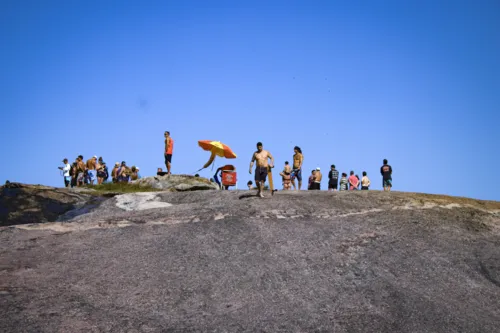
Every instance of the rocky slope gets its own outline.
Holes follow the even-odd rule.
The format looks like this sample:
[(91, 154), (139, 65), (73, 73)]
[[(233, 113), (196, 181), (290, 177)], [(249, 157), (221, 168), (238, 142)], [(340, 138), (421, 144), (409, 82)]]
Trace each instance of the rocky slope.
[(0, 226), (6, 226), (20, 224), (39, 223), (55, 221), (61, 216), (70, 211), (77, 211), (85, 206), (90, 209), (102, 201), (100, 198), (74, 190), (73, 191), (63, 188), (56, 188), (40, 185), (29, 185), (10, 182), (0, 187)]
[(358, 192), (281, 192), (259, 199), (250, 191), (196, 191), (127, 194), (108, 199), (89, 213), (72, 217), (69, 221), (0, 228), (0, 332), (256, 332), (498, 332), (500, 319), (500, 203), (408, 193)]

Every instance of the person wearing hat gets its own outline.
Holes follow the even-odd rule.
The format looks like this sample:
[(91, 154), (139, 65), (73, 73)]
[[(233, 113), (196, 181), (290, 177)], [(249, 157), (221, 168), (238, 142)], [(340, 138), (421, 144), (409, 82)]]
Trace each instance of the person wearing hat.
[(316, 171), (314, 177), (313, 183), (311, 185), (311, 189), (314, 190), (320, 190), (321, 181), (322, 179), (322, 175), (320, 169), (320, 167), (317, 167), (315, 171)]
[(87, 160), (86, 165), (87, 170), (90, 183), (90, 185), (93, 185), (95, 180), (97, 179), (96, 165), (97, 161), (97, 156), (94, 155), (91, 159)]
[(70, 173), (71, 166), (68, 162), (68, 158), (64, 158), (62, 162), (64, 163), (64, 167), (59, 167), (57, 168), (63, 171), (63, 175), (65, 187), (69, 187), (71, 182), (71, 178)]

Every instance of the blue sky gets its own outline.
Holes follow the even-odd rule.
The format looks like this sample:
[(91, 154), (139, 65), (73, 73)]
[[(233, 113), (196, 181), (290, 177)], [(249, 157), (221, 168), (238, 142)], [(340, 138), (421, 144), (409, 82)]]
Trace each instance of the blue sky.
[[(252, 177), (248, 173), (248, 165), (257, 140), (273, 153), (279, 167), (292, 158), (294, 145), (300, 146), (305, 154), (304, 175), (319, 165), (326, 173), (333, 162), (341, 172), (368, 172), (375, 190), (382, 188), (379, 170), (383, 157), (393, 166), (394, 190), (447, 194), (500, 201), (500, 192), (496, 183), (500, 137), (500, 2), (483, 0), (479, 1), (52, 1), (3, 1), (0, 13), (0, 54), (2, 115), (0, 180), (60, 186), (63, 182), (58, 169), (63, 158), (102, 156), (108, 164), (123, 160), (141, 167), (142, 176), (153, 175), (158, 167), (163, 167), (163, 131), (169, 130), (175, 142), (172, 172), (193, 173), (208, 160), (209, 154), (197, 147), (197, 140), (219, 140), (231, 146), (238, 156), (234, 163), (238, 170), (240, 188)], [(202, 171), (201, 176), (212, 177), (213, 170)], [(216, 159), (216, 167), (228, 161)]]

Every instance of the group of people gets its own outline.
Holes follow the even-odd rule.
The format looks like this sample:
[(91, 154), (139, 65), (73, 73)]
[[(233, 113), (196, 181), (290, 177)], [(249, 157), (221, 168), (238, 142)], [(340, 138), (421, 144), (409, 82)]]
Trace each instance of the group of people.
[[(348, 178), (346, 173), (341, 173), (340, 183), (339, 180), (339, 171), (336, 170), (335, 165), (331, 165), (331, 169), (328, 175), (329, 182), (328, 183), (328, 191), (334, 191), (341, 190), (339, 191), (352, 190), (368, 190), (371, 184), (366, 171), (363, 171), (361, 180), (358, 175), (355, 175), (353, 170), (350, 172), (350, 176)], [(322, 176), (319, 166), (314, 171), (313, 169), (309, 178), (309, 183), (308, 190), (320, 190)]]
[[(101, 157), (94, 156), (85, 162), (81, 154), (70, 166), (66, 157), (63, 161), (65, 167), (59, 167), (63, 174), (66, 187), (81, 186), (85, 184), (93, 185), (96, 181), (101, 184), (107, 181), (110, 175), (106, 164)], [(328, 176), (328, 191), (363, 190), (368, 190), (371, 184), (366, 171), (363, 171), (361, 180), (352, 170), (349, 177), (343, 172), (339, 180), (340, 174), (332, 164)], [(249, 171), (251, 175), (254, 163), (256, 164), (255, 173), (255, 185), (258, 191), (257, 195), (263, 197), (263, 191), (269, 170), (274, 167), (274, 158), (270, 152), (263, 149), (263, 143), (257, 142), (257, 149), (252, 156)], [(292, 166), (286, 161), (283, 169), (280, 173), (284, 190), (296, 189), (301, 190), (302, 184), (302, 169), (304, 157), (300, 147), (295, 145)], [(125, 161), (121, 163), (116, 162), (112, 170), (111, 175), (113, 182), (126, 182), (139, 179), (139, 168), (135, 166), (128, 167)], [(156, 175), (170, 175), (174, 141), (170, 136), (170, 131), (164, 131), (165, 145), (164, 154), (166, 171), (159, 167)], [(392, 187), (392, 168), (384, 158), (380, 171), (383, 179), (383, 187), (385, 191), (390, 191)], [(322, 176), (319, 166), (311, 172), (308, 183), (308, 190), (321, 190)], [(214, 178), (218, 180), (217, 173), (225, 171), (226, 166), (218, 169)], [(247, 185), (251, 188), (253, 183), (249, 181)], [(216, 181), (221, 187), (220, 182)]]
[[(363, 171), (361, 180), (352, 170), (348, 178), (346, 173), (342, 173), (339, 182), (339, 171), (337, 171), (335, 165), (332, 165), (328, 175), (328, 191), (363, 190), (368, 190), (371, 184), (366, 171)], [(274, 168), (274, 158), (270, 152), (263, 149), (263, 143), (257, 142), (257, 150), (253, 154), (251, 159), (249, 172), (251, 175), (254, 162), (256, 162), (255, 175), (255, 182), (258, 192), (258, 196), (263, 197), (263, 191), (265, 182), (270, 168)], [(301, 189), (302, 183), (302, 168), (304, 157), (299, 146), (294, 146), (293, 165), (286, 161), (283, 170), (279, 173), (282, 178), (283, 190)], [(383, 165), (380, 170), (383, 180), (384, 191), (390, 191), (392, 187), (392, 168), (388, 163), (387, 159), (383, 159)], [(308, 190), (321, 190), (322, 175), (320, 167), (312, 170), (308, 183)], [(252, 184), (250, 180), (247, 184), (250, 190)], [(294, 181), (297, 180), (297, 185)]]
[[(80, 154), (71, 165), (68, 160), (66, 157), (63, 161), (64, 167), (57, 167), (61, 170), (64, 181), (65, 187), (79, 187), (88, 184), (88, 185), (101, 184), (107, 182), (110, 176), (106, 162), (104, 162), (102, 157), (93, 156), (93, 157), (84, 162), (84, 157)], [(127, 166), (125, 161), (120, 162), (122, 163), (116, 162), (111, 172), (112, 183), (123, 182), (127, 183), (132, 180), (136, 180), (140, 178), (139, 167), (134, 166), (130, 167)]]

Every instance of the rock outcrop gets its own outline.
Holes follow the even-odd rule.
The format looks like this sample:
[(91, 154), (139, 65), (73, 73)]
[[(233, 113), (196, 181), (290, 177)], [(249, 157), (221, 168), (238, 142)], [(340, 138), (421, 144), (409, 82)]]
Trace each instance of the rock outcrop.
[(205, 190), (218, 190), (219, 188), (217, 184), (205, 178), (201, 177), (197, 177), (189, 175), (166, 175), (164, 176), (155, 176), (147, 177), (131, 182), (135, 184), (152, 187), (153, 188), (168, 191), (182, 191)]
[(500, 203), (409, 193), (367, 191), (335, 192), (318, 191), (282, 192), (260, 199), (251, 191), (195, 191), (191, 192), (161, 192), (119, 195), (108, 199), (89, 213), (73, 217), (70, 221), (0, 228), (0, 331), (6, 332), (369, 332), (498, 332), (500, 319)]
[(18, 183), (7, 182), (5, 185), (0, 187), (0, 226), (6, 226), (19, 224), (38, 223), (57, 221), (59, 217), (72, 210), (79, 209), (84, 206), (93, 207), (100, 200), (96, 197), (91, 195), (63, 188), (60, 189), (41, 185), (30, 185)]

